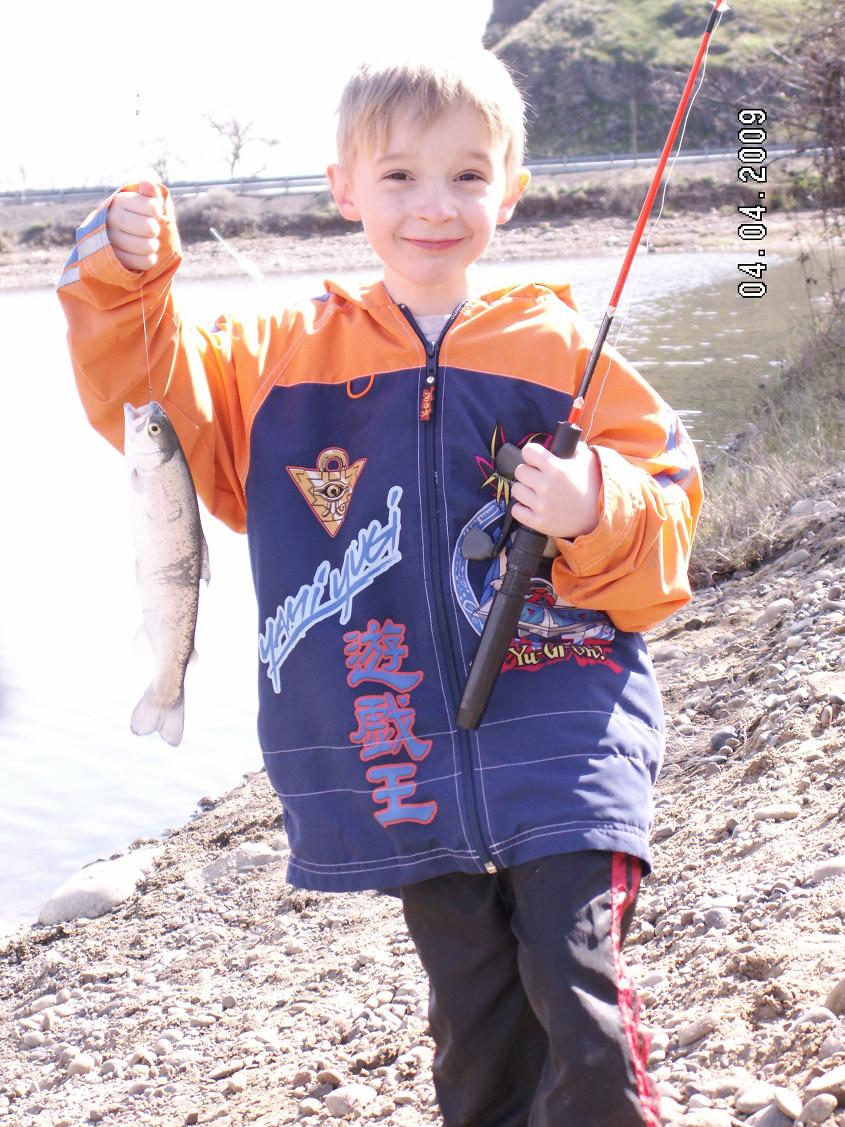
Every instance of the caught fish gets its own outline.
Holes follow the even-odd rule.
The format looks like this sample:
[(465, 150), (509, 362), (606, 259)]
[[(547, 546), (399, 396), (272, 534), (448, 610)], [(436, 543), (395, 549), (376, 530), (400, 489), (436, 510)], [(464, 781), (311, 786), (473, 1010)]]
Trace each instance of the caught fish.
[(137, 577), (142, 596), (143, 627), (150, 640), (155, 662), (154, 678), (132, 713), (131, 730), (139, 736), (157, 731), (173, 747), (181, 741), (184, 724), (184, 683), (186, 668), (193, 657), (200, 579), (209, 580), (207, 547), (201, 525), (197, 498), (189, 467), (174, 429), (163, 408), (155, 401), (137, 409), (125, 403), (125, 453), (130, 471), (133, 531), (135, 543)]

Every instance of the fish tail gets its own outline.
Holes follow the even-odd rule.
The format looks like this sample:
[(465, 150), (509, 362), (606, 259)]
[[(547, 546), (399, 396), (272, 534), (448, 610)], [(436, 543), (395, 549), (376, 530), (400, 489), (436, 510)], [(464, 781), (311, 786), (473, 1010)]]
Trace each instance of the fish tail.
[(157, 698), (152, 684), (133, 710), (130, 727), (135, 735), (146, 735), (157, 731), (164, 740), (172, 746), (177, 746), (181, 741), (184, 724), (184, 694), (181, 694), (173, 705), (162, 704)]

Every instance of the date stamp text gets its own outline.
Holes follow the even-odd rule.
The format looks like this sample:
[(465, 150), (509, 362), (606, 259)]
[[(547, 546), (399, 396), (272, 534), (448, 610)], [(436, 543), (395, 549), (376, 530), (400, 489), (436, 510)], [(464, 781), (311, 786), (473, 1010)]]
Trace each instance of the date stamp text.
[[(761, 242), (768, 232), (764, 220), (767, 210), (765, 203), (767, 175), (767, 152), (766, 148), (767, 132), (764, 126), (767, 119), (766, 111), (759, 108), (742, 108), (737, 113), (739, 126), (737, 137), (740, 146), (737, 151), (739, 161), (737, 178), (740, 183), (748, 185), (761, 185), (757, 192), (758, 202), (755, 206), (739, 205), (737, 211), (743, 220), (736, 229), (742, 242)], [(762, 298), (768, 290), (763, 279), (767, 269), (765, 248), (759, 247), (756, 252), (756, 260), (738, 263), (737, 268), (745, 277), (737, 286), (738, 295), (743, 298)]]

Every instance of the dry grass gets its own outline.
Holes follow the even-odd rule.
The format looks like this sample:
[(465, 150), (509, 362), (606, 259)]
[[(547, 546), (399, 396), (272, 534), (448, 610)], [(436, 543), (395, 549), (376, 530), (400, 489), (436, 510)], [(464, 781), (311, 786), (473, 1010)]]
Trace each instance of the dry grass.
[(813, 325), (798, 355), (790, 362), (777, 386), (760, 403), (753, 426), (706, 468), (707, 494), (693, 552), (691, 575), (694, 587), (705, 586), (738, 570), (755, 566), (790, 542), (789, 509), (796, 500), (806, 496), (824, 468), (842, 462), (845, 439), (845, 310), (834, 305)]

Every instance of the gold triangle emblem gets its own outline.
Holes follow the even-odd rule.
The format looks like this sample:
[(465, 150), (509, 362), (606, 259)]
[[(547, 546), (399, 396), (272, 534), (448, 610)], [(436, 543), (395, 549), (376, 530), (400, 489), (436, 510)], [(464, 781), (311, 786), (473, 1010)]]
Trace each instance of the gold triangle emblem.
[(314, 514), (328, 534), (333, 537), (337, 534), (345, 519), (350, 501), (360, 474), (366, 462), (366, 458), (361, 458), (350, 465), (348, 453), (340, 448), (326, 448), (318, 455), (316, 468), (290, 466), (286, 468)]

